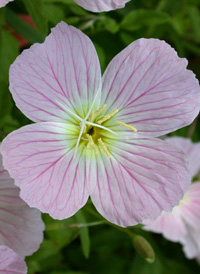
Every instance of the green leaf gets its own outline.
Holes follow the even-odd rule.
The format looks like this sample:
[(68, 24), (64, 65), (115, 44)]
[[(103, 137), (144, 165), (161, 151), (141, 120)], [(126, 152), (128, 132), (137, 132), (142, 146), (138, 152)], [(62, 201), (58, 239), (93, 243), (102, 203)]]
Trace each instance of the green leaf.
[(44, 0), (44, 2), (49, 3), (59, 3), (70, 4), (74, 4), (74, 1), (72, 0)]
[(39, 250), (30, 257), (29, 256), (26, 260), (28, 266), (28, 270), (29, 270), (28, 274), (30, 274), (46, 269), (50, 268), (52, 264), (53, 265), (58, 264), (58, 263), (61, 259), (62, 258), (60, 252), (59, 254), (59, 249), (56, 244), (49, 240), (44, 240), (41, 245)]
[(119, 26), (117, 22), (112, 18), (108, 17), (104, 17), (103, 21), (102, 19), (102, 24), (105, 29), (112, 33), (116, 33), (119, 29)]
[(199, 9), (197, 7), (193, 7), (189, 9), (188, 12), (189, 15), (191, 20), (193, 32), (194, 38), (197, 42), (200, 42), (200, 18)]
[(7, 31), (3, 29), (1, 29), (0, 32), (0, 81), (7, 83), (8, 83), (8, 73), (10, 65), (11, 65), (19, 53), (18, 45), (18, 41)]
[(46, 233), (50, 239), (56, 243), (59, 248), (61, 248), (67, 245), (73, 241), (79, 234), (79, 229), (75, 227), (70, 227), (70, 223), (71, 224), (76, 222), (75, 218), (72, 217), (64, 220), (60, 220), (60, 221), (52, 219), (49, 215), (45, 214), (43, 216), (46, 226)]
[(29, 41), (30, 43), (41, 42), (42, 42), (43, 39), (42, 38), (38, 31), (36, 30), (31, 26), (23, 20), (15, 13), (11, 10), (7, 8), (6, 7), (5, 14), (6, 23), (10, 26), (23, 37)]
[(125, 29), (130, 31), (137, 30), (145, 26), (150, 26), (150, 27), (165, 23), (171, 20), (170, 16), (166, 13), (154, 10), (144, 10), (140, 9), (131, 12), (127, 14), (126, 18), (125, 16), (121, 23), (121, 28)]
[(47, 19), (55, 25), (58, 23), (62, 20), (64, 20), (65, 14), (63, 8), (53, 4), (46, 4), (44, 5), (45, 9), (45, 14)]
[[(89, 258), (90, 250), (90, 244), (89, 231), (88, 227), (81, 227), (80, 230), (80, 237), (82, 249), (83, 253), (86, 258)], [(76, 214), (75, 216), (77, 221), (79, 224), (82, 223), (86, 223), (85, 217), (84, 216), (80, 209)]]
[(12, 105), (12, 101), (10, 93), (8, 89), (8, 85), (4, 82), (0, 82), (0, 118), (1, 116), (0, 125), (1, 123), (3, 118), (8, 115), (11, 111)]
[(24, 4), (28, 12), (32, 18), (36, 25), (39, 31), (43, 37), (47, 37), (46, 36), (48, 32), (47, 20), (45, 16), (45, 9), (42, 0), (24, 0)]

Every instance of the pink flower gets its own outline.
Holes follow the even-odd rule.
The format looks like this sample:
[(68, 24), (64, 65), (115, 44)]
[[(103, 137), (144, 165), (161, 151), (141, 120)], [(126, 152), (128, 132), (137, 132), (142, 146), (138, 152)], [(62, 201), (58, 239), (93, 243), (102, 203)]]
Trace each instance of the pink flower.
[(0, 8), (3, 7), (10, 2), (14, 0), (0, 0)]
[(131, 0), (74, 0), (76, 3), (85, 9), (90, 11), (97, 12), (108, 11), (117, 9), (122, 8), (124, 7), (126, 3), (130, 1)]
[(179, 58), (174, 50), (163, 41), (155, 39), (140, 39), (132, 43), (112, 60), (101, 79), (100, 67), (96, 52), (89, 38), (77, 29), (61, 22), (52, 31), (43, 44), (36, 44), (21, 54), (10, 68), (10, 90), (17, 105), (24, 114), (37, 123), (26, 126), (13, 132), (4, 139), (2, 146), (4, 164), (21, 190), (20, 196), (30, 205), (50, 214), (53, 218), (62, 219), (72, 216), (87, 202), (89, 195), (98, 211), (109, 221), (122, 226), (135, 225), (148, 217), (154, 218), (160, 215), (163, 210), (170, 211), (182, 198), (190, 183), (190, 178), (182, 152), (167, 142), (154, 138), (189, 124), (199, 112), (200, 100), (199, 84), (192, 72), (186, 69), (187, 61)]
[[(129, 0), (74, 0), (76, 3), (85, 9), (91, 11), (96, 12), (100, 12), (113, 10), (121, 8), (123, 8), (127, 2), (131, 1)], [(6, 5), (7, 4), (11, 1), (14, 1), (12, 0), (0, 0), (0, 8)]]
[[(179, 242), (183, 244), (184, 251), (187, 258), (194, 258), (200, 255), (200, 182), (196, 182), (191, 185), (189, 189), (180, 202), (179, 205), (173, 208), (172, 212), (163, 212), (162, 215), (153, 221), (144, 221), (145, 226), (144, 229), (150, 231), (158, 233), (162, 233), (165, 238), (175, 242)], [(170, 143), (175, 145), (183, 150), (187, 154), (189, 162), (190, 170), (193, 177), (197, 175), (198, 171), (200, 171), (200, 143), (193, 144), (190, 139), (185, 139), (181, 137), (173, 137), (165, 139)]]
[[(43, 239), (43, 235), (44, 225), (41, 219), (41, 215), (39, 210), (31, 208), (19, 197), (19, 189), (14, 185), (14, 181), (10, 177), (7, 171), (3, 169), (1, 155), (0, 157), (0, 245), (8, 246), (12, 249), (22, 257), (30, 255), (38, 249)], [(8, 250), (8, 254), (15, 254)]]
[(24, 260), (17, 254), (11, 249), (5, 246), (0, 246), (0, 273), (14, 274), (26, 274), (27, 272), (27, 268)]

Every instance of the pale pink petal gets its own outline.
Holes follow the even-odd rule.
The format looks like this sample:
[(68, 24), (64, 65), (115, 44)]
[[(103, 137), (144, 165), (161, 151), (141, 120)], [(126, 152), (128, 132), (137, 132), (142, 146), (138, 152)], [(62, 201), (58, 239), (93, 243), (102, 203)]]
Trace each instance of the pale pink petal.
[(75, 157), (74, 156), (74, 148), (77, 137), (78, 128), (61, 123), (39, 123), (26, 126), (18, 130), (13, 132), (6, 137), (2, 143), (2, 150), (4, 167), (8, 170), (11, 176), (15, 179), (15, 184), (21, 188), (20, 196), (30, 205), (37, 208), (44, 212), (49, 213), (54, 219), (62, 219), (67, 218), (76, 213), (86, 202), (88, 198), (88, 193), (85, 187), (85, 162), (84, 155), (81, 154), (83, 148), (81, 145)]
[(43, 234), (44, 226), (43, 222), (41, 218), (41, 214), (38, 209), (30, 208), (19, 196), (19, 189), (14, 184), (14, 182), (9, 175), (7, 171), (3, 169), (1, 155), (0, 157), (0, 245), (5, 245), (11, 248), (16, 252), (23, 257), (30, 255), (38, 249), (43, 239)]
[(0, 0), (0, 8), (3, 7), (10, 2), (14, 0)]
[[(34, 44), (29, 50), (24, 50), (11, 66), (10, 71), (10, 90), (19, 109), (28, 117), (34, 121), (58, 121), (69, 118), (70, 114), (61, 108), (59, 103), (61, 103), (70, 110), (82, 116), (89, 110), (89, 106), (94, 98), (101, 85), (101, 77), (99, 61), (94, 47), (90, 39), (79, 30), (62, 22), (52, 29), (52, 33), (46, 38), (44, 44)], [(100, 95), (96, 100), (97, 106), (100, 99)]]
[(87, 164), (87, 176), (89, 184), (89, 191), (93, 202), (99, 212), (107, 219), (111, 222), (123, 226), (128, 226), (137, 224), (148, 218), (155, 218), (160, 215), (163, 210), (170, 211), (180, 200), (190, 184), (190, 178), (185, 161), (183, 153), (166, 142), (158, 139), (139, 139), (119, 143), (112, 140), (106, 143), (112, 154), (110, 160), (102, 150), (101, 157), (91, 152), (90, 160)]
[(196, 257), (197, 262), (200, 264), (200, 252)]
[(200, 170), (200, 142), (198, 143), (194, 143), (190, 140), (192, 139), (181, 137), (169, 137), (165, 139), (168, 142), (174, 145), (183, 150), (183, 151), (186, 155), (189, 162), (189, 167), (191, 174), (192, 177), (196, 176)]
[(192, 184), (186, 194), (185, 197), (181, 203), (180, 209), (182, 216), (183, 220), (184, 218), (185, 223), (187, 223), (195, 229), (197, 230), (199, 229), (200, 231), (200, 182), (196, 182)]
[(17, 254), (11, 249), (5, 246), (0, 246), (0, 273), (3, 274), (26, 274), (27, 272), (27, 268), (24, 260)]
[(115, 119), (130, 124), (138, 129), (138, 133), (131, 133), (135, 137), (154, 137), (159, 136), (190, 124), (199, 112), (200, 104), (200, 90), (198, 81), (193, 72), (186, 69), (188, 60), (179, 58), (175, 50), (165, 42), (157, 39), (144, 39), (142, 38), (132, 43), (112, 60), (104, 74), (103, 78), (102, 99), (101, 104), (107, 104), (107, 110), (110, 111), (118, 108), (119, 112)]
[(197, 230), (196, 230), (192, 227), (189, 225), (187, 226), (188, 234), (182, 239), (181, 243), (183, 244), (183, 250), (187, 258), (192, 259), (197, 257), (200, 253), (200, 228)]
[(142, 223), (146, 225), (142, 228), (145, 230), (163, 234), (163, 236), (167, 239), (175, 242), (179, 242), (185, 237), (187, 233), (187, 229), (185, 224), (181, 218), (181, 214), (180, 216), (178, 209), (177, 211), (176, 208), (171, 212), (163, 212), (161, 216), (154, 220), (146, 220)]
[(186, 226), (187, 230), (187, 235), (180, 241), (183, 245), (183, 249), (185, 254), (187, 258), (193, 258), (197, 257), (200, 253), (200, 182), (196, 182), (191, 185), (182, 202), (181, 201), (180, 211), (182, 215), (182, 218)]
[(75, 2), (84, 8), (90, 11), (97, 12), (108, 11), (117, 9), (122, 8), (124, 7), (126, 3), (130, 1), (131, 0), (74, 0)]
[(146, 225), (142, 228), (145, 230), (151, 231), (164, 234), (162, 235), (169, 240), (182, 243), (183, 245), (183, 249), (185, 253), (187, 258), (193, 258), (197, 257), (200, 252), (200, 182), (190, 185), (189, 189), (182, 200), (180, 202), (179, 206), (177, 206), (170, 212), (163, 212), (161, 216), (154, 220), (145, 220), (143, 223)]

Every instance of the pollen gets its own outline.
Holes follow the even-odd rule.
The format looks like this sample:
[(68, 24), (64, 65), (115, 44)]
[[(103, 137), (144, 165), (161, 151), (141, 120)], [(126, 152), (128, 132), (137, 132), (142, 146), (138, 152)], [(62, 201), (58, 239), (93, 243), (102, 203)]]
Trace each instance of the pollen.
[(93, 122), (96, 118), (99, 114), (100, 115), (101, 112), (105, 109), (106, 105), (105, 103), (104, 105), (103, 105), (96, 111), (92, 110), (91, 114), (90, 115), (88, 120), (89, 122)]
[(98, 119), (97, 124), (101, 124), (106, 121), (108, 120), (118, 113), (119, 110), (118, 109), (114, 109), (116, 110), (112, 110), (114, 111), (106, 115), (99, 120)]
[(98, 150), (91, 135), (87, 134), (86, 135), (88, 139), (89, 143), (89, 144), (94, 150), (97, 155), (98, 151)]
[(137, 129), (131, 125), (124, 123), (120, 121), (116, 121), (117, 124), (118, 122), (118, 124), (123, 126), (135, 132), (137, 132)]
[(109, 159), (111, 157), (110, 152), (109, 152), (107, 147), (105, 143), (103, 142), (101, 138), (99, 138), (98, 141), (99, 145), (103, 150)]

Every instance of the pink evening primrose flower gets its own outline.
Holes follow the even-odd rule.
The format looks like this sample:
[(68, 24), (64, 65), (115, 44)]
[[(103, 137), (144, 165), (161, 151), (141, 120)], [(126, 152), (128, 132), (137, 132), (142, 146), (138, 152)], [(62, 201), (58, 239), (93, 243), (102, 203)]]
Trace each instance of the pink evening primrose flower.
[[(172, 212), (163, 212), (162, 215), (155, 220), (144, 221), (145, 227), (144, 225), (143, 229), (154, 232), (158, 233), (162, 233), (165, 238), (174, 242), (179, 242), (183, 244), (183, 249), (187, 258), (194, 258), (200, 255), (200, 182), (196, 182), (191, 185), (181, 201), (180, 201), (179, 205), (173, 208)], [(193, 144), (190, 139), (186, 139), (181, 137), (172, 137), (165, 140), (170, 143), (175, 145), (183, 150), (187, 154), (189, 162), (190, 169), (192, 177), (195, 177), (200, 169), (200, 143)]]
[(14, 0), (0, 0), (0, 8), (3, 7), (10, 2)]
[[(17, 253), (22, 257), (28, 256), (33, 254), (39, 247), (43, 239), (43, 235), (44, 225), (41, 219), (41, 215), (38, 209), (34, 209), (29, 207), (19, 196), (19, 189), (14, 185), (14, 181), (9, 175), (7, 171), (3, 169), (2, 162), (2, 158), (0, 155), (0, 245), (9, 247)], [(15, 254), (8, 250), (8, 254)], [(0, 266), (2, 262), (1, 260)]]
[(21, 257), (17, 254), (11, 249), (6, 246), (1, 246), (0, 244), (0, 273), (3, 274), (26, 274), (27, 272), (27, 268), (25, 262), (22, 257)]
[(85, 9), (90, 11), (97, 12), (108, 11), (117, 9), (122, 8), (124, 7), (126, 3), (130, 1), (131, 0), (74, 0), (76, 3)]
[[(76, 3), (85, 9), (91, 11), (96, 12), (100, 12), (113, 10), (121, 8), (123, 8), (127, 2), (131, 1), (129, 0), (74, 0)], [(0, 8), (4, 6), (14, 0), (0, 0)]]
[(190, 177), (183, 154), (180, 150), (168, 143), (154, 137), (159, 136), (187, 125), (198, 115), (200, 104), (200, 91), (198, 82), (192, 72), (186, 69), (187, 61), (178, 57), (174, 49), (166, 43), (157, 39), (140, 39), (132, 43), (112, 60), (101, 79), (100, 64), (94, 47), (90, 39), (78, 29), (61, 22), (52, 31), (43, 44), (36, 44), (21, 54), (12, 65), (10, 69), (10, 89), (17, 106), (28, 117), (37, 123), (26, 126), (9, 134), (4, 140), (1, 148), (4, 164), (21, 190), (20, 195), (28, 204), (50, 214), (54, 219), (63, 219), (71, 216), (87, 203), (89, 195), (98, 211), (111, 222), (123, 226), (134, 225), (149, 217), (156, 218), (163, 210), (170, 211), (182, 198), (190, 183)]

